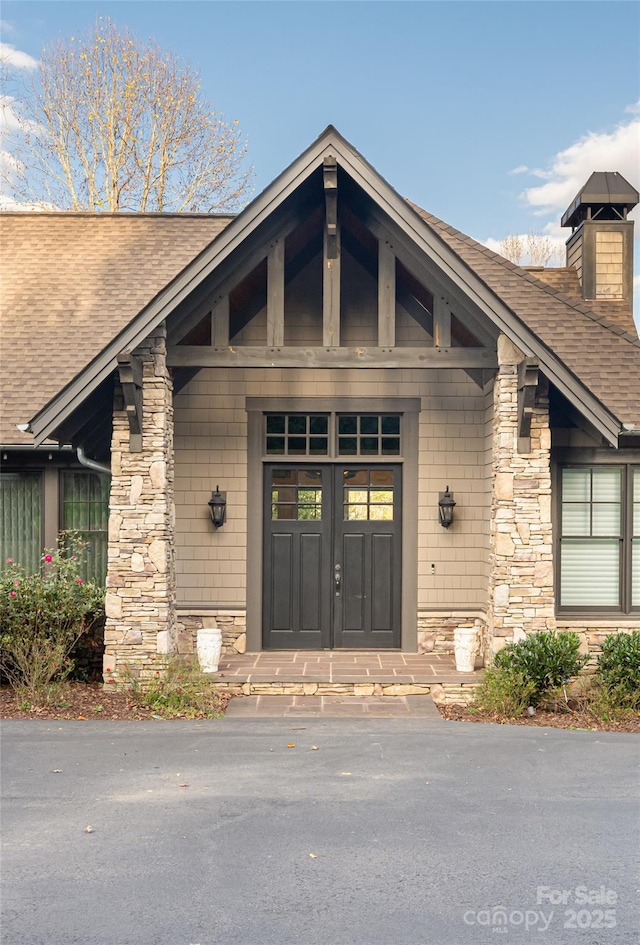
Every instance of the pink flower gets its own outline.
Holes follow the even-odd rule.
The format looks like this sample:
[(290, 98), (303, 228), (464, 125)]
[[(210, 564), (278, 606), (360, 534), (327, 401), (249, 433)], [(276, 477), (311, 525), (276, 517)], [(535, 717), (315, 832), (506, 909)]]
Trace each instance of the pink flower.
[(11, 557), (7, 557), (6, 559), (6, 563), (13, 563), (13, 559)]
[(18, 587), (20, 586), (20, 582), (19, 581), (15, 581), (14, 583), (14, 587)]
[(84, 583), (82, 578), (78, 577), (76, 580), (76, 583), (80, 585), (81, 585)]
[(53, 558), (51, 554), (47, 554), (44, 556), (44, 560), (47, 564), (48, 563), (52, 562)]
[(15, 598), (17, 597), (17, 595), (15, 591), (11, 591), (10, 593), (10, 597)]
[(106, 671), (106, 673), (111, 673), (112, 671), (112, 669), (111, 668), (107, 668)]

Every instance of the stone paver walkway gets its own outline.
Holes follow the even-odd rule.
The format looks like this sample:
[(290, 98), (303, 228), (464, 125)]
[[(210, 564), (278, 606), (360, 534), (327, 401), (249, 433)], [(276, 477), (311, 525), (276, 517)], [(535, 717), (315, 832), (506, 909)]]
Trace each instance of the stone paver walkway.
[(456, 671), (453, 657), (448, 655), (414, 654), (391, 651), (265, 651), (221, 657), (216, 680), (232, 682), (276, 683), (301, 682), (403, 684), (456, 683), (460, 684), (478, 682), (481, 673), (460, 673)]
[(411, 718), (421, 718), (441, 722), (445, 722), (430, 696), (383, 697), (258, 695), (231, 699), (225, 715), (231, 718), (283, 717), (367, 717), (386, 718), (390, 717)]

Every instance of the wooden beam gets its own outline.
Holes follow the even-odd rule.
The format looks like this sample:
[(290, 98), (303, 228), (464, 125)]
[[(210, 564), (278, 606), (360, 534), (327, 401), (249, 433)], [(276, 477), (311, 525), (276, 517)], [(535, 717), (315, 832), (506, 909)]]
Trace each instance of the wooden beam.
[(338, 347), (340, 342), (340, 231), (338, 226), (335, 241), (338, 255), (334, 258), (329, 255), (329, 238), (325, 227), (323, 247), (323, 344), (327, 347)]
[(211, 337), (212, 341), (212, 345), (220, 347), (229, 345), (229, 296), (227, 294), (215, 297), (212, 307)]
[(285, 286), (285, 239), (276, 239), (271, 244), (267, 259), (267, 346), (276, 347), (284, 345), (284, 308)]
[(325, 199), (325, 230), (327, 238), (327, 253), (329, 259), (337, 259), (339, 254), (338, 239), (338, 220), (337, 199), (338, 195), (337, 164), (335, 157), (330, 155), (323, 160), (323, 176)]
[(396, 311), (396, 259), (392, 247), (388, 241), (380, 240), (378, 246), (378, 346), (383, 347), (394, 347), (396, 342), (396, 329), (395, 325)]
[(485, 346), (495, 346), (496, 338), (470, 309), (468, 300), (460, 289), (452, 283), (445, 284), (445, 277), (408, 238), (398, 231), (397, 238), (382, 219), (373, 210), (367, 215), (366, 224), (378, 239), (386, 239), (393, 243), (396, 256), (409, 273), (430, 291), (434, 296), (438, 295), (449, 299), (457, 317), (478, 339)]
[(194, 346), (175, 346), (168, 349), (168, 366), (173, 367), (203, 368), (207, 367), (320, 368), (484, 368), (491, 370), (497, 367), (496, 353), (488, 349), (480, 348), (461, 348), (439, 349), (428, 347), (366, 347), (350, 348), (330, 346), (322, 347), (270, 347), (236, 346), (225, 348)]
[(535, 404), (536, 390), (538, 385), (539, 363), (535, 357), (527, 357), (518, 364), (518, 398), (517, 402), (518, 416), (518, 443), (517, 447), (519, 453), (529, 453), (531, 449), (531, 421)]
[(143, 406), (142, 388), (143, 384), (143, 370), (141, 360), (130, 351), (126, 351), (118, 353), (117, 360), (121, 384), (123, 392), (130, 433), (130, 452), (142, 452)]
[(451, 309), (447, 300), (439, 295), (434, 295), (434, 343), (437, 348), (447, 348), (451, 347)]

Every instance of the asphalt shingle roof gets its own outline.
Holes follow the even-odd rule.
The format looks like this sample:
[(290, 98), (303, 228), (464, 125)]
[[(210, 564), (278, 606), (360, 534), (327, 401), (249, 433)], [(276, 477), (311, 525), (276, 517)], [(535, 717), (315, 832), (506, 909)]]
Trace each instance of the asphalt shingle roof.
[(561, 290), (567, 288), (567, 279), (560, 288), (537, 278), (535, 274), (519, 267), (415, 205), (410, 205), (430, 227), (459, 257), (511, 310), (569, 369), (622, 423), (632, 423), (640, 428), (640, 343), (626, 306), (616, 303), (596, 303), (595, 307), (579, 298), (571, 298)]
[(48, 213), (7, 213), (0, 214), (1, 277), (0, 282), (0, 343), (2, 350), (2, 374), (0, 378), (0, 441), (2, 445), (32, 444), (33, 436), (16, 431), (15, 424), (27, 422), (62, 389), (146, 306), (154, 297), (218, 235), (232, 217), (211, 215)]

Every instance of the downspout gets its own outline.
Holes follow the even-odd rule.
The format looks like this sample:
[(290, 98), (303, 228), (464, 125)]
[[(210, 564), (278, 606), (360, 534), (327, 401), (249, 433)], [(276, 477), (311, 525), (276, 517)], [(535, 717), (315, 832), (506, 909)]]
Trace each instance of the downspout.
[(87, 457), (82, 446), (79, 446), (76, 451), (78, 460), (82, 465), (94, 471), (111, 476), (111, 469), (110, 467), (95, 460), (93, 460)]

